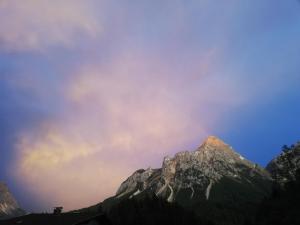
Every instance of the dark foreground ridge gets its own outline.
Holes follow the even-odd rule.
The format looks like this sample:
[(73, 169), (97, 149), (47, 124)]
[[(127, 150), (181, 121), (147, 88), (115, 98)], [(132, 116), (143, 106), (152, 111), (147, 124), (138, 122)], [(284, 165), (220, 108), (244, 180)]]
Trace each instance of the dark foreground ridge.
[(95, 216), (95, 213), (77, 213), (79, 214), (73, 213), (63, 213), (59, 215), (49, 214), (31, 214), (10, 219), (2, 221), (0, 219), (0, 224), (3, 225), (11, 225), (15, 224), (30, 225), (69, 225), (76, 224), (81, 221), (85, 221)]

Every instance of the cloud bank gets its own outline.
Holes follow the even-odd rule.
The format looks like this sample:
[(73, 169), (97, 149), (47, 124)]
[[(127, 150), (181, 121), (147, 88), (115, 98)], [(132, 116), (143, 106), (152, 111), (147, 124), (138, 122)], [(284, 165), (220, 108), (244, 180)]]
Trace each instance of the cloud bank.
[[(195, 87), (187, 86), (182, 83), (188, 79), (194, 79), (194, 75), (179, 78), (173, 75), (176, 71), (160, 64), (160, 59), (143, 58), (139, 55), (117, 57), (110, 63), (105, 66), (89, 65), (76, 69), (77, 73), (68, 78), (63, 87), (65, 112), (60, 114), (58, 118), (46, 120), (37, 127), (21, 135), (18, 145), (19, 157), (18, 166), (18, 176), (30, 189), (38, 194), (40, 198), (53, 204), (62, 204), (68, 209), (85, 206), (98, 201), (114, 193), (121, 181), (137, 168), (148, 166), (160, 166), (160, 159), (165, 155), (181, 149), (193, 140), (198, 142), (209, 133), (208, 129), (217, 118), (222, 111), (220, 105), (234, 106), (240, 102), (240, 98), (234, 97), (234, 93), (230, 93), (229, 87), (223, 87), (212, 80), (204, 81), (202, 87), (200, 78)], [(213, 86), (219, 90), (217, 94), (206, 90), (206, 85)], [(205, 109), (207, 102), (215, 106)], [(197, 67), (197, 74), (202, 69)], [(211, 111), (218, 109), (218, 113)], [(65, 189), (69, 190), (67, 195)]]

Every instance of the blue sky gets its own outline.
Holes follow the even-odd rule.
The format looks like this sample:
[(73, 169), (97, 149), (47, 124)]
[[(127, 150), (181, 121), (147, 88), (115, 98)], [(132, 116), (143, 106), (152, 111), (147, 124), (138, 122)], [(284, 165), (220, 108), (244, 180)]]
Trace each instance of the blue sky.
[(96, 203), (114, 194), (119, 184), (135, 169), (160, 166), (163, 156), (172, 155), (181, 150), (193, 150), (209, 135), (219, 136), (247, 158), (264, 166), (279, 152), (282, 145), (291, 144), (299, 140), (300, 108), (300, 94), (298, 90), (300, 82), (300, 4), (297, 0), (285, 1), (244, 1), (232, 0), (224, 2), (203, 0), (199, 1), (168, 0), (164, 1), (79, 1), (62, 0), (44, 1), (26, 0), (21, 4), (16, 0), (4, 0), (0, 5), (0, 179), (9, 185), (24, 208), (37, 211), (50, 209), (53, 205), (63, 205), (68, 209), (83, 207)]

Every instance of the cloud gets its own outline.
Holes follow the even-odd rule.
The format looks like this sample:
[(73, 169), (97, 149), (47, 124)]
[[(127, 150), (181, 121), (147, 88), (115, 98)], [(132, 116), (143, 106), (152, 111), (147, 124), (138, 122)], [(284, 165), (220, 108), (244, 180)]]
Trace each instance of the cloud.
[[(17, 147), (18, 153), (17, 161), (13, 164), (18, 166), (16, 173), (17, 179), (26, 186), (31, 193), (36, 193), (42, 201), (47, 202), (48, 207), (58, 204), (62, 204), (68, 209), (84, 207), (102, 200), (115, 192), (118, 186), (131, 172), (141, 167), (154, 166), (160, 166), (162, 157), (183, 149), (192, 142), (198, 142), (208, 134), (222, 113), (223, 104), (229, 107), (239, 105), (245, 100), (235, 93), (230, 82), (217, 82), (215, 77), (207, 77), (206, 73), (212, 70), (210, 64), (214, 59), (210, 51), (202, 55), (203, 62), (189, 68), (189, 73), (183, 75), (177, 72), (177, 68), (167, 66), (162, 63), (162, 58), (153, 57), (137, 53), (127, 54), (119, 54), (104, 65), (88, 64), (74, 69), (64, 82), (61, 99), (64, 99), (64, 108), (58, 116), (44, 120), (40, 125), (21, 133)], [(189, 85), (184, 84), (188, 81)]]
[[(39, 59), (33, 58), (30, 65), (20, 69), (26, 71), (18, 76), (11, 74), (7, 75), (10, 85), (14, 86), (13, 92), (22, 97), (18, 103), (25, 103), (35, 111), (40, 107), (48, 113), (32, 126), (26, 126), (19, 135), (16, 147), (16, 157), (11, 170), (22, 187), (36, 196), (47, 209), (56, 205), (62, 205), (67, 209), (84, 207), (98, 202), (115, 193), (121, 182), (136, 169), (151, 166), (155, 167), (160, 166), (162, 157), (196, 145), (213, 131), (222, 129), (224, 117), (241, 115), (239, 109), (253, 107), (266, 100), (266, 96), (274, 97), (275, 89), (281, 85), (283, 77), (274, 83), (273, 68), (266, 73), (258, 71), (255, 63), (239, 60), (247, 55), (244, 48), (237, 54), (233, 44), (227, 43), (230, 38), (224, 38), (223, 31), (233, 29), (237, 20), (229, 4), (224, 11), (224, 5), (219, 5), (218, 10), (227, 12), (216, 18), (214, 4), (203, 1), (211, 6), (207, 9), (196, 1), (191, 4), (173, 4), (170, 0), (162, 6), (160, 1), (153, 5), (149, 3), (115, 5), (105, 12), (102, 8), (97, 14), (107, 13), (106, 24), (100, 24), (94, 15), (91, 1), (40, 1), (28, 0), (26, 4), (20, 5), (13, 1), (1, 1), (0, 18), (0, 39), (4, 48), (11, 50), (46, 50), (53, 46), (72, 46), (81, 35), (85, 37), (77, 43), (89, 43), (85, 53), (75, 50), (73, 55), (63, 54), (59, 51), (48, 53), (52, 57)], [(89, 42), (89, 38), (101, 32), (105, 25), (104, 39)], [(207, 22), (207, 15), (212, 19), (214, 26)], [(245, 63), (254, 70), (243, 67)], [(272, 78), (271, 89), (269, 82)]]
[(52, 90), (51, 96), (57, 96), (52, 102), (59, 102), (58, 115), (48, 117), (37, 125), (26, 130), (20, 134), (17, 146), (17, 157), (13, 165), (16, 178), (29, 192), (34, 194), (48, 209), (56, 205), (62, 205), (67, 209), (74, 209), (92, 205), (114, 194), (121, 182), (136, 169), (150, 166), (155, 167), (160, 166), (163, 156), (184, 150), (193, 143), (197, 144), (214, 130), (222, 129), (222, 119), (239, 107), (259, 101), (255, 98), (263, 92), (267, 83), (259, 86), (254, 90), (247, 92), (251, 79), (246, 78), (236, 79), (240, 76), (232, 71), (221, 71), (222, 65), (219, 49), (211, 49), (188, 58), (189, 62), (182, 62), (177, 58), (173, 58), (177, 63), (167, 63), (171, 56), (166, 53), (160, 55), (142, 52), (134, 49), (119, 51), (103, 63), (96, 63), (92, 61), (81, 64), (62, 74), (59, 87), (54, 88), (45, 80), (45, 88), (33, 89), (34, 93), (47, 99), (49, 90)]
[(19, 156), (21, 157), (18, 166), (18, 175), (26, 189), (42, 202), (44, 202), (44, 207), (48, 210), (57, 205), (63, 205), (65, 209), (72, 209), (90, 205), (96, 203), (102, 199), (109, 196), (116, 187), (116, 185), (125, 175), (128, 170), (121, 162), (117, 164), (113, 161), (102, 160), (98, 157), (95, 157), (96, 147), (98, 147), (79, 138), (76, 139), (76, 135), (66, 134), (54, 128), (64, 128), (57, 125), (51, 128), (54, 125), (45, 125), (38, 131), (42, 134), (32, 140), (26, 134), (19, 143), (18, 148), (22, 150)]
[(45, 0), (26, 0), (21, 2), (17, 0), (2, 0), (0, 3), (0, 40), (1, 48), (14, 51), (33, 50), (43, 50), (48, 47), (57, 46), (61, 46), (68, 47), (72, 46), (79, 41), (82, 36), (94, 37), (101, 31), (101, 27), (90, 5), (87, 1), (73, 0), (63, 0), (65, 1), (53, 0), (49, 1)]

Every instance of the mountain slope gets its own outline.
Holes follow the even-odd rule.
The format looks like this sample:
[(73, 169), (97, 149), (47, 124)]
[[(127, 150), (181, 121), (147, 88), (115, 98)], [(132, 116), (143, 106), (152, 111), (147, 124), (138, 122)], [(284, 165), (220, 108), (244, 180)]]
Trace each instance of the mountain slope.
[(268, 225), (270, 224), (275, 225), (296, 224), (300, 224), (300, 217), (299, 215), (300, 205), (300, 142), (299, 141), (298, 143), (290, 147), (284, 146), (282, 151), (280, 155), (274, 158), (267, 166), (267, 168), (270, 172), (275, 182), (273, 188), (272, 195), (268, 198), (263, 201), (258, 208), (258, 212), (255, 224), (260, 225)]
[(283, 150), (280, 155), (276, 157), (268, 164), (266, 168), (271, 174), (275, 182), (279, 183), (279, 184), (284, 186), (287, 183), (291, 181), (295, 181), (296, 177), (296, 172), (300, 167), (300, 142), (299, 142), (289, 147), (285, 146)]
[(227, 144), (215, 137), (209, 137), (196, 151), (188, 152), (181, 152), (176, 154), (173, 158), (165, 157), (161, 169), (156, 169), (138, 170), (124, 182), (121, 185), (116, 194), (115, 198), (131, 197), (139, 194), (145, 191), (154, 193), (170, 202), (179, 201), (184, 198), (190, 201), (201, 199), (207, 200), (216, 198), (216, 195), (212, 195), (216, 186), (224, 179), (237, 184), (244, 185), (250, 185), (254, 192), (263, 194), (267, 191), (261, 183), (270, 182), (269, 174), (263, 169), (257, 165), (245, 159), (237, 153)]
[(25, 213), (18, 205), (17, 201), (15, 199), (9, 191), (6, 185), (2, 183), (0, 183), (0, 219), (5, 219), (18, 216), (24, 215)]
[[(219, 139), (211, 136), (198, 148), (194, 151), (179, 152), (173, 157), (165, 157), (162, 164), (162, 168), (154, 169), (149, 168), (145, 170), (143, 169), (138, 170), (122, 183), (115, 196), (104, 201), (101, 206), (104, 211), (108, 211), (116, 205), (125, 200), (134, 198), (137, 199), (142, 199), (148, 196), (155, 196), (172, 203), (176, 203), (187, 209), (194, 211), (202, 217), (200, 218), (209, 217), (219, 224), (242, 224), (246, 214), (251, 214), (250, 212), (259, 201), (270, 194), (272, 181), (268, 172), (256, 164), (249, 161), (236, 152), (228, 145)], [(227, 218), (229, 214), (234, 214), (236, 218)]]

